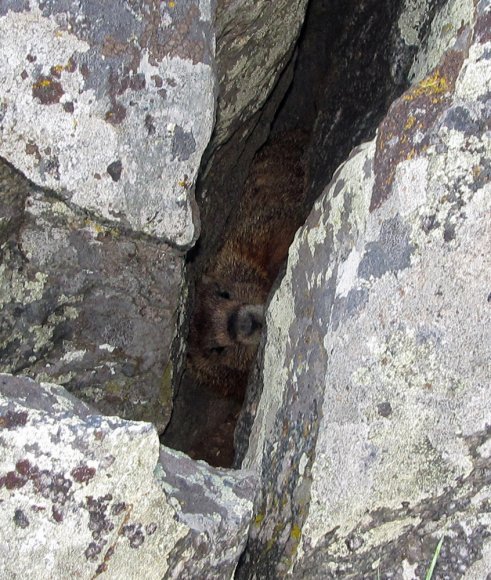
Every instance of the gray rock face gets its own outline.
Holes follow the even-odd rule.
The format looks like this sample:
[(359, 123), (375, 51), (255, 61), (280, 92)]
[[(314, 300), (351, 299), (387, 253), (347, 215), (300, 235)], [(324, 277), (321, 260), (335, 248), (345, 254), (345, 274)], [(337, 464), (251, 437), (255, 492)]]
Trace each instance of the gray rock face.
[(0, 6), (0, 64), (1, 76), (0, 113), (1, 133), (0, 154), (37, 184), (55, 190), (66, 200), (103, 218), (164, 239), (179, 246), (188, 246), (196, 236), (192, 216), (192, 192), (201, 156), (211, 134), (214, 112), (214, 77), (212, 68), (214, 41), (210, 0), (195, 0), (186, 4), (154, 2), (139, 4), (121, 0), (106, 5), (90, 0), (74, 4), (36, 1), (28, 3), (12, 0)]
[(176, 452), (159, 447), (157, 433), (151, 425), (103, 417), (56, 385), (38, 384), (28, 379), (0, 375), (0, 498), (2, 505), (0, 516), (0, 564), (3, 578), (83, 578), (134, 579), (189, 578), (206, 577), (210, 569), (220, 578), (231, 577), (244, 543), (251, 514), (254, 478), (248, 473), (223, 474)]
[(426, 56), (415, 59), (413, 86), (394, 103), (379, 129), (376, 139), (357, 148), (336, 173), (291, 248), (287, 272), (269, 307), (262, 373), (263, 395), (257, 404), (249, 449), (242, 466), (259, 470), (262, 481), (249, 541), (238, 578), (286, 577), (303, 578), (423, 578), (439, 539), (445, 536), (436, 577), (483, 578), (491, 568), (491, 523), (489, 515), (491, 465), (490, 444), (491, 277), (490, 132), (491, 61), (490, 4), (461, 1), (448, 2), (434, 19)]
[(0, 283), (0, 305), (3, 313), (0, 322), (0, 369), (4, 372), (29, 374), (42, 380), (60, 383), (81, 398), (96, 405), (102, 412), (131, 419), (152, 421), (160, 431), (165, 427), (171, 413), (173, 368), (169, 360), (171, 344), (176, 332), (178, 306), (182, 289), (182, 257), (167, 245), (148, 238), (144, 239), (114, 227), (105, 226), (69, 208), (66, 204), (35, 189), (4, 164), (0, 169), (0, 187), (4, 204), (11, 208), (11, 194), (22, 190), (26, 196), (24, 212), (4, 221), (7, 235), (1, 250)]
[[(182, 356), (181, 345), (174, 346), (175, 356), (170, 355), (184, 298), (183, 255), (178, 248), (190, 246), (197, 236), (194, 208), (194, 186), (201, 156), (213, 129), (215, 96), (214, 43), (211, 0), (176, 3), (92, 2), (65, 3), (11, 1), (0, 3), (0, 157), (12, 164), (12, 168), (0, 158), (0, 300), (3, 314), (0, 326), (0, 370), (60, 383), (107, 414), (153, 422), (162, 432), (171, 414), (172, 382)], [(13, 167), (32, 180), (24, 179)]]
[(271, 2), (218, 0), (217, 7), (217, 61), (221, 96), (217, 111), (217, 124), (213, 144), (221, 144), (246, 123), (264, 105), (288, 60), (304, 19), (307, 2), (303, 0)]

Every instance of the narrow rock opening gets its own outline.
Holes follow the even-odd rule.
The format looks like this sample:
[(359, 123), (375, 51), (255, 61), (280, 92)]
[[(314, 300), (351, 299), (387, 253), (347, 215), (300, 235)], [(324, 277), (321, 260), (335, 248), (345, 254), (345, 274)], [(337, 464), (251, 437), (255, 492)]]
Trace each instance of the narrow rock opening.
[[(263, 306), (282, 272), (289, 247), (296, 231), (304, 222), (313, 204), (340, 164), (355, 146), (372, 137), (383, 114), (406, 86), (407, 74), (414, 55), (411, 48), (399, 41), (398, 19), (402, 3), (382, 0), (311, 0), (299, 39), (268, 100), (251, 122), (240, 127), (224, 145), (211, 144), (203, 162), (197, 196), (201, 217), (201, 237), (188, 259), (188, 272), (191, 289), (189, 326), (188, 363), (177, 388), (172, 419), (162, 438), (163, 443), (216, 466), (226, 467), (239, 464), (247, 446), (250, 419), (241, 425), (238, 448), (234, 450), (234, 434), (243, 402), (249, 373), (254, 360), (263, 323)], [(254, 396), (258, 397), (261, 386), (255, 383)]]

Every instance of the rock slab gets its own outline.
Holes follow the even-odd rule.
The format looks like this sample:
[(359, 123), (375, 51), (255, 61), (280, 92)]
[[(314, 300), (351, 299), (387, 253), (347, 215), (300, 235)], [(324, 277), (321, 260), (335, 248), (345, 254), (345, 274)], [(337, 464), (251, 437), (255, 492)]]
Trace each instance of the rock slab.
[(357, 148), (338, 170), (291, 247), (286, 275), (270, 303), (263, 367), (260, 376), (263, 387), (262, 398), (248, 409), (253, 421), (250, 445), (242, 466), (260, 470), (262, 481), (249, 542), (237, 577), (352, 578), (423, 578), (439, 540), (444, 538), (435, 578), (484, 578), (491, 568), (491, 539), (490, 372), (491, 350), (491, 180), (491, 64), (490, 3), (447, 2), (435, 17), (424, 58), (415, 58), (412, 86), (391, 106), (374, 140)]
[(230, 577), (236, 565), (247, 536), (256, 481), (250, 473), (225, 473), (193, 461), (181, 454), (160, 447), (155, 428), (148, 423), (128, 422), (115, 417), (103, 417), (59, 386), (51, 384), (40, 384), (26, 378), (0, 375), (0, 566), (3, 578), (80, 578), (135, 579), (188, 578), (205, 577), (207, 570), (214, 570), (218, 577)]

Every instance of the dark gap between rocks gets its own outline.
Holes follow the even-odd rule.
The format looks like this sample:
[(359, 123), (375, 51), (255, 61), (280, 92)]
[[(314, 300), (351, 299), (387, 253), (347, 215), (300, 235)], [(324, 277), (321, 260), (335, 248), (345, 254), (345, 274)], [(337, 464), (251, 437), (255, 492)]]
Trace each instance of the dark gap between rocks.
[[(257, 119), (247, 141), (253, 146), (262, 140), (253, 136), (269, 127), (268, 140), (257, 152), (249, 169), (249, 177), (231, 194), (227, 185), (237, 181), (238, 159), (246, 157), (237, 133), (222, 150), (209, 152), (203, 161), (204, 175), (197, 187), (197, 198), (201, 213), (202, 237), (189, 255), (188, 272), (191, 287), (197, 285), (198, 302), (203, 305), (193, 312), (196, 295), (190, 302), (191, 334), (190, 349), (197, 372), (188, 364), (177, 387), (172, 419), (161, 439), (164, 444), (220, 467), (239, 466), (247, 448), (254, 406), (262, 388), (256, 376), (250, 382), (246, 403), (235, 437), (254, 346), (238, 347), (230, 344), (237, 335), (252, 340), (260, 314), (254, 309), (225, 316), (220, 322), (224, 337), (207, 343), (211, 328), (228, 308), (242, 302), (264, 304), (279, 272), (296, 229), (304, 223), (313, 204), (330, 180), (335, 170), (355, 146), (373, 137), (377, 126), (390, 104), (406, 87), (407, 72), (412, 61), (414, 51), (399, 42), (397, 24), (401, 3), (377, 0), (311, 0), (295, 55), (286, 68), (294, 67), (294, 75), (284, 99), (275, 91)], [(203, 272), (213, 279), (203, 298)], [(250, 286), (237, 288), (237, 280)]]

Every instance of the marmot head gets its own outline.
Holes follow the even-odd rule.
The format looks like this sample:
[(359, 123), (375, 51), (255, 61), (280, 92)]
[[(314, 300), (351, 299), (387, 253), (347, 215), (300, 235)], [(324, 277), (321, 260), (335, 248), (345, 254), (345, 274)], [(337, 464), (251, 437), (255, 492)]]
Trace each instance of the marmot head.
[[(189, 348), (189, 359), (192, 369), (199, 380), (221, 389), (228, 383), (244, 382), (250, 364), (254, 357), (261, 333), (264, 319), (264, 293), (256, 284), (236, 282), (225, 286), (215, 279), (205, 276), (197, 289), (195, 309), (191, 325)], [(228, 391), (231, 385), (227, 385)]]

